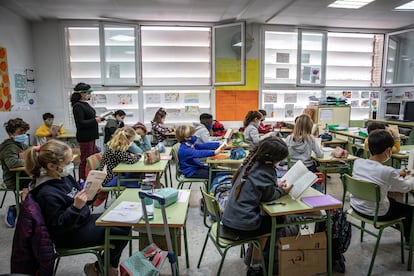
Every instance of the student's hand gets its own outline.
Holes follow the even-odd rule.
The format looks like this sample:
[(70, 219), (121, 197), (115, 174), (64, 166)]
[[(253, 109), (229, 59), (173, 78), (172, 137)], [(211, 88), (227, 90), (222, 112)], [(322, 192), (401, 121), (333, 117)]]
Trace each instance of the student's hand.
[(290, 187), (286, 182), (286, 180), (284, 180), (280, 182), (279, 181), (278, 186), (281, 188), (286, 192), (284, 193), (289, 193), (293, 186), (294, 185), (290, 185)]
[(223, 151), (227, 145), (228, 144), (224, 143), (220, 145), (215, 151), (215, 155), (216, 155)]
[(403, 170), (402, 168), (399, 172), (399, 175), (403, 177), (405, 177), (409, 172), (410, 171), (406, 168), (405, 168)]
[(85, 205), (87, 201), (87, 195), (85, 189), (82, 189), (81, 191), (77, 193), (74, 199), (74, 201), (73, 206), (78, 209), (82, 209)]
[(94, 118), (96, 119), (97, 123), (99, 123), (105, 121), (105, 118), (99, 117)]
[(386, 127), (386, 128), (390, 133), (393, 137), (398, 137), (400, 136), (397, 128), (390, 127)]

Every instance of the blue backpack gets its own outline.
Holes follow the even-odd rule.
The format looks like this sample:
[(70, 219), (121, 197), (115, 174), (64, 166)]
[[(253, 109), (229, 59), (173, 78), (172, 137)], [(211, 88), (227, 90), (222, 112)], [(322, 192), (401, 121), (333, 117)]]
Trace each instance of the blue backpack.
[(212, 194), (218, 202), (221, 210), (222, 213), (227, 205), (228, 199), (232, 186), (231, 182), (232, 180), (232, 174), (223, 174), (225, 175), (220, 174), (222, 175), (217, 175), (214, 179), (212, 183), (212, 186), (210, 190), (210, 194)]

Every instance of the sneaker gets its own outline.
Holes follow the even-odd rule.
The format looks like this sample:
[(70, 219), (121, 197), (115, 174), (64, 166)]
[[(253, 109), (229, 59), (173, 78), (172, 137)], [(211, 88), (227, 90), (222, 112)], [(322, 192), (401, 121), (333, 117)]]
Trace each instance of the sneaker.
[(262, 268), (260, 267), (257, 268), (249, 267), (247, 271), (247, 276), (262, 276), (264, 275), (263, 272)]
[(10, 228), (14, 228), (15, 226), (16, 217), (17, 217), (16, 205), (9, 205), (6, 210), (5, 221), (6, 225)]
[(84, 266), (84, 271), (85, 275), (90, 276), (99, 276), (99, 274), (96, 266), (95, 263), (89, 263)]

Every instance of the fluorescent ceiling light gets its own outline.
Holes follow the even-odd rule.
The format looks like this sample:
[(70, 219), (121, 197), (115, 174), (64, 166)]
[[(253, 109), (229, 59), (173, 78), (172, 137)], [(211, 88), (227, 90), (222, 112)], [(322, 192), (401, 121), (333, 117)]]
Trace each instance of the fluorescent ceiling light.
[(395, 10), (414, 10), (414, 1), (411, 1), (407, 3), (399, 6), (394, 9)]
[(111, 37), (110, 38), (110, 39), (116, 41), (125, 42), (134, 41), (135, 39), (135, 37), (126, 35), (116, 35)]
[(328, 5), (328, 7), (333, 8), (339, 8), (354, 9), (358, 9), (374, 1), (375, 0), (338, 0)]

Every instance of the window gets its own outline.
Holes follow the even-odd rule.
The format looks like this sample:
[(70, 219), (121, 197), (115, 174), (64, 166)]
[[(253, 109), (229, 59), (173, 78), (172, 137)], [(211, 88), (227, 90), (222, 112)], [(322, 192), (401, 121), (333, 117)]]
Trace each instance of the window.
[(141, 26), (142, 60), (142, 84), (145, 86), (164, 86), (168, 85), (173, 86), (181, 85), (182, 86), (211, 85), (211, 64), (210, 60), (211, 34), (211, 29), (208, 27), (183, 27), (161, 26)]

